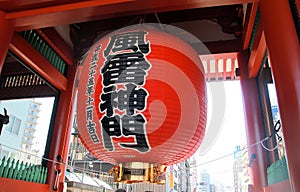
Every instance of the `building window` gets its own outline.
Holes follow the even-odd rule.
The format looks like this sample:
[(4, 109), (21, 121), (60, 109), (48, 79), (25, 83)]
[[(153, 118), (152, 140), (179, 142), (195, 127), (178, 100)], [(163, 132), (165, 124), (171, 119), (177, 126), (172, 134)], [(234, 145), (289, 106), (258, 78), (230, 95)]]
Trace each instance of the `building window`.
[(18, 118), (12, 115), (10, 115), (10, 118), (9, 123), (6, 127), (5, 129), (9, 132), (17, 135), (19, 134), (21, 123), (21, 119)]
[(177, 179), (178, 175), (177, 170), (174, 170), (174, 175)]
[(36, 104), (33, 104), (32, 102), (31, 107), (31, 108), (36, 110), (39, 109), (40, 105)]
[(33, 111), (28, 112), (32, 115), (35, 115), (38, 114), (34, 111)]

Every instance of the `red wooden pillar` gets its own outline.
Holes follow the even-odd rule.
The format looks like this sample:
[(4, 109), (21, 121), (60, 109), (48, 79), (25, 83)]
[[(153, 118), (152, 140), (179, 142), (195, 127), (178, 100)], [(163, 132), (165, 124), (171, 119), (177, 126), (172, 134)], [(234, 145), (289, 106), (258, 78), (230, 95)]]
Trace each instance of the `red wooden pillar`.
[(238, 55), (238, 60), (240, 71), (240, 80), (242, 91), (244, 107), (245, 115), (246, 126), (247, 142), (250, 146), (248, 150), (249, 160), (250, 175), (251, 183), (253, 186), (253, 192), (263, 192), (265, 187), (267, 186), (267, 166), (266, 153), (260, 144), (256, 145), (252, 145), (263, 139), (264, 139), (262, 118), (262, 114), (260, 106), (259, 96), (257, 83), (255, 78), (248, 78), (248, 66), (249, 54), (245, 51), (241, 51)]
[[(74, 64), (69, 66), (67, 74), (68, 82), (67, 88), (65, 91), (61, 91), (59, 98), (57, 111), (55, 119), (55, 122), (50, 151), (49, 159), (57, 160), (57, 157), (60, 156), (61, 160), (64, 164), (58, 166), (51, 162), (48, 163), (48, 183), (50, 187), (49, 191), (63, 191), (63, 183), (65, 178), (65, 172), (67, 161), (68, 156), (69, 144), (71, 133), (73, 118), (74, 105), (73, 92), (73, 87), (76, 71), (77, 66), (78, 65)], [(60, 172), (60, 176), (57, 185), (55, 185), (56, 172), (59, 168)], [(53, 188), (54, 186), (58, 187), (56, 190)]]
[(1, 27), (0, 34), (0, 70), (0, 74), (1, 74), (4, 63), (7, 53), (9, 44), (12, 38), (14, 29), (13, 25), (8, 21), (5, 18), (6, 13), (0, 10), (0, 29)]
[(300, 78), (300, 54), (299, 43), (289, 6), (289, 0), (278, 0), (274, 1), (262, 0), (260, 2), (261, 17), (263, 24), (268, 49), (277, 93), (279, 107), (285, 142), (286, 151), (291, 187), (294, 192), (300, 191), (300, 155), (299, 151), (300, 141), (300, 84), (299, 86)]

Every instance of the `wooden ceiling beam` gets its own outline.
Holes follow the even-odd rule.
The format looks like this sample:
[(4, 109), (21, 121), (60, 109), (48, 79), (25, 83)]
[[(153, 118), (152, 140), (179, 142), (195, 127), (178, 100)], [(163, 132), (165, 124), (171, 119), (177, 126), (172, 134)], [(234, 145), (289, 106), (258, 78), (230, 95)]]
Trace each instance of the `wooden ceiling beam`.
[(68, 81), (66, 77), (65, 77), (53, 66), (36, 50), (21, 36), (17, 33), (14, 33), (12, 40), (9, 46), (9, 49), (17, 56), (23, 61), (33, 70), (36, 72), (43, 78), (59, 90), (66, 90), (67, 85)]
[(71, 11), (100, 6), (114, 4), (114, 3), (118, 3), (131, 1), (133, 0), (92, 0), (88, 1), (83, 1), (71, 3), (61, 4), (62, 5), (47, 6), (39, 8), (26, 10), (9, 13), (7, 14), (6, 18), (9, 19), (15, 19), (27, 17), (42, 15), (49, 14), (64, 12)]
[(251, 78), (256, 78), (261, 68), (263, 59), (265, 55), (267, 49), (265, 37), (261, 20), (260, 19), (255, 37), (252, 50), (249, 58), (248, 65), (248, 69), (249, 77)]
[(185, 10), (164, 12), (157, 13), (157, 18), (154, 13), (138, 15), (129, 16), (117, 18), (113, 18), (94, 21), (81, 23), (76, 24), (79, 28), (86, 32), (91, 30), (96, 31), (106, 31), (119, 29), (126, 26), (134, 24), (138, 24), (142, 20), (146, 23), (153, 23), (172, 24), (182, 22), (202, 20), (213, 20), (218, 23), (218, 19), (237, 18), (237, 5), (226, 5), (228, 6), (210, 7), (202, 8)]
[(255, 3), (250, 4), (247, 8), (245, 20), (242, 35), (242, 37), (244, 41), (243, 45), (243, 49), (245, 50), (249, 48), (249, 45), (252, 33), (255, 20), (258, 8), (258, 2), (253, 2)]
[[(28, 10), (12, 12), (7, 13), (6, 19), (11, 20), (14, 24), (17, 31), (49, 27), (59, 25), (63, 25), (75, 23), (79, 23), (98, 20), (120, 17), (138, 15), (156, 13), (171, 11), (210, 7), (214, 7), (228, 5), (232, 5), (256, 2), (259, 0), (192, 0), (188, 1), (184, 0), (169, 1), (153, 0), (149, 1), (139, 0), (104, 0), (106, 1), (98, 0), (93, 1), (85, 1), (62, 5), (58, 5), (50, 7), (42, 7)], [(90, 5), (87, 3), (91, 3), (95, 3)]]
[(72, 49), (70, 47), (64, 40), (56, 31), (55, 29), (51, 27), (52, 28), (48, 28), (38, 29), (36, 30), (39, 34), (50, 46), (67, 64), (72, 65), (74, 62), (74, 57)]
[[(228, 40), (212, 42), (204, 42), (204, 45), (207, 47), (211, 54), (228, 53), (234, 52), (238, 52), (240, 49), (242, 43), (241, 39), (236, 39), (234, 40)], [(199, 56), (200, 55), (205, 54), (208, 54), (204, 52), (198, 51)], [(198, 50), (197, 48), (196, 50)]]

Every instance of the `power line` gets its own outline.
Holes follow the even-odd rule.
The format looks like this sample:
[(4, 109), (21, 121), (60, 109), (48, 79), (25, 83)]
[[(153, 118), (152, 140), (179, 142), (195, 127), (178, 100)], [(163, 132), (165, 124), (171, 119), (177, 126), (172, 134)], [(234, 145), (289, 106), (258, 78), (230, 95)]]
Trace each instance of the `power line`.
[(61, 162), (54, 160), (43, 157), (41, 157), (37, 155), (33, 154), (29, 152), (23, 151), (19, 149), (3, 144), (0, 144), (1, 145), (6, 147), (17, 151), (23, 153), (30, 155), (35, 157), (40, 158), (43, 160), (44, 160), (57, 164), (66, 164), (63, 162)]
[(51, 162), (55, 164), (61, 164), (66, 165), (73, 168), (75, 170), (76, 170), (87, 173), (97, 173), (103, 175), (108, 175), (104, 173), (106, 173), (106, 172), (94, 170), (93, 171), (91, 170), (76, 166), (72, 166), (65, 163), (43, 157), (41, 157), (37, 155), (33, 154), (29, 152), (23, 151), (19, 149), (3, 144), (0, 144), (0, 146), (3, 146), (19, 152), (33, 156), (37, 158), (39, 158), (43, 160), (47, 160), (45, 161)]
[[(277, 149), (280, 142), (282, 142), (282, 138), (278, 135), (278, 131), (279, 132), (281, 128), (281, 123), (278, 119), (273, 128), (274, 129), (274, 133), (273, 133), (269, 136), (267, 136), (264, 138), (252, 144), (248, 145), (247, 145), (241, 149), (236, 152), (240, 152), (245, 150), (249, 150), (250, 148), (260, 144), (265, 150), (269, 151), (273, 151)], [(276, 146), (272, 148), (271, 149), (266, 147), (264, 144), (264, 142), (270, 139), (276, 135), (278, 138), (278, 142)], [(219, 160), (223, 159), (232, 155), (234, 155), (235, 152), (234, 152), (227, 154), (217, 158), (211, 160), (191, 167), (197, 167), (212, 163)]]
[[(278, 147), (278, 143), (277, 146), (271, 149), (267, 148), (263, 143), (265, 141), (271, 138), (271, 136), (268, 136), (263, 139), (261, 139), (261, 140), (249, 145), (247, 145), (238, 151), (239, 152), (246, 150), (249, 150), (250, 148), (255, 146), (261, 144), (264, 149), (268, 151), (270, 151), (274, 150)], [(232, 152), (228, 154), (222, 156), (208, 161), (200, 164), (194, 165), (196, 166), (191, 166), (191, 168), (198, 167), (208, 164), (212, 163), (219, 160), (223, 159), (230, 156), (234, 155), (235, 152)]]

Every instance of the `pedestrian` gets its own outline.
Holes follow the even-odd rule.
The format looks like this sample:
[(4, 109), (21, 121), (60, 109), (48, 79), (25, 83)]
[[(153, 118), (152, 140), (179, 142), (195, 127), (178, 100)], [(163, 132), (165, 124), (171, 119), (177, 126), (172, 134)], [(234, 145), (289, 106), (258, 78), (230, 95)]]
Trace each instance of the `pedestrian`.
[(126, 190), (124, 189), (118, 189), (114, 192), (126, 192)]

